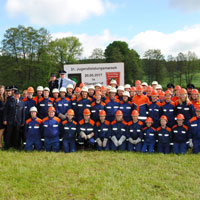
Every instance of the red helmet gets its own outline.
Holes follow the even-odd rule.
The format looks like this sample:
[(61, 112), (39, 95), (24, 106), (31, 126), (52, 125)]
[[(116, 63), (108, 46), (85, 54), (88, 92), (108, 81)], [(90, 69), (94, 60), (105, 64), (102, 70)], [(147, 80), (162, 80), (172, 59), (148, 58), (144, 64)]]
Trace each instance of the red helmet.
[(196, 110), (200, 111), (200, 104), (195, 106), (195, 110)]
[(151, 96), (158, 96), (158, 92), (155, 90), (154, 89), (151, 93)]
[(90, 115), (91, 113), (89, 109), (87, 108), (85, 108), (83, 112), (83, 115)]
[(101, 91), (107, 91), (107, 88), (104, 86), (102, 86), (101, 89)]
[(183, 88), (180, 90), (180, 94), (187, 94), (187, 90)]
[(153, 123), (153, 119), (151, 117), (147, 117), (145, 121), (145, 122), (149, 122)]
[(75, 92), (76, 93), (80, 93), (81, 92), (81, 88), (80, 87), (76, 87)]
[(72, 109), (70, 109), (67, 111), (67, 115), (74, 115), (74, 110)]
[(136, 91), (143, 91), (143, 86), (140, 85), (136, 87)]
[(131, 114), (133, 116), (139, 116), (139, 114), (137, 110), (133, 110)]
[(116, 115), (121, 115), (122, 117), (123, 114), (121, 110), (117, 110), (115, 114)]
[(178, 114), (177, 117), (177, 119), (185, 119), (184, 115), (182, 114)]
[(34, 88), (32, 87), (28, 87), (27, 90), (28, 93), (34, 93)]
[(106, 116), (106, 114), (105, 110), (100, 110), (99, 112), (99, 116)]
[(164, 120), (168, 121), (168, 118), (164, 115), (163, 114), (160, 118), (160, 120), (162, 119), (166, 119)]
[(81, 88), (86, 85), (84, 83), (80, 83), (79, 87)]
[(141, 81), (140, 80), (136, 80), (135, 82), (135, 86), (137, 83), (137, 85), (141, 85)]
[(56, 111), (54, 107), (52, 106), (51, 105), (48, 109), (48, 111), (54, 111), (55, 112)]
[(169, 90), (168, 89), (165, 93), (165, 95), (170, 94), (168, 95), (172, 95), (172, 92)]
[(199, 92), (197, 89), (193, 89), (191, 93), (192, 94), (197, 94), (198, 96)]
[(180, 90), (181, 88), (181, 86), (177, 85), (175, 88), (175, 90)]
[(146, 89), (146, 91), (152, 91), (152, 87), (150, 86), (149, 85)]
[(133, 86), (134, 87), (131, 87), (130, 91), (135, 92), (136, 90), (137, 89)]

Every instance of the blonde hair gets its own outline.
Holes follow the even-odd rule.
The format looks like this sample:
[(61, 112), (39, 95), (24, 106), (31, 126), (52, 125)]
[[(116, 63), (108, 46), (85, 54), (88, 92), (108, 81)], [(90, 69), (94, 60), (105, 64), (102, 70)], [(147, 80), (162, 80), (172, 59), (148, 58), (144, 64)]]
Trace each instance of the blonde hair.
[[(186, 97), (186, 101), (185, 99), (187, 105), (191, 102), (188, 97), (188, 94)], [(179, 97), (178, 101), (181, 106), (183, 102), (180, 97)]]
[(2, 94), (0, 94), (0, 100), (1, 102), (5, 102), (5, 86), (4, 85), (0, 85), (0, 89), (3, 88), (4, 89), (4, 93)]

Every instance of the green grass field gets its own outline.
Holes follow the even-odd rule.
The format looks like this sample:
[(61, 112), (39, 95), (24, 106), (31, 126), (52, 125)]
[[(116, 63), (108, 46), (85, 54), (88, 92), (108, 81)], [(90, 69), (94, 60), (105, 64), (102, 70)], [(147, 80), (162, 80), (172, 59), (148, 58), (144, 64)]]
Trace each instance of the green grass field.
[(36, 199), (36, 200), (53, 199), (57, 200), (64, 199), (124, 199), (122, 200), (133, 199), (200, 199), (200, 155), (186, 154), (188, 155), (171, 155), (153, 154), (155, 155), (127, 152), (113, 152), (81, 151), (69, 154), (57, 153), (35, 152), (31, 153), (12, 151), (0, 151), (0, 199), (16, 200), (25, 200)]

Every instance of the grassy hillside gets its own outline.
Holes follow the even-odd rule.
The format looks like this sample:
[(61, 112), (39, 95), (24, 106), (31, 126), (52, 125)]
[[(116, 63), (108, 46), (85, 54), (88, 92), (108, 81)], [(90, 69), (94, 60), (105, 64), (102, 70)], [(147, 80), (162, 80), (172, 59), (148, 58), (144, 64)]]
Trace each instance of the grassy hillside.
[(199, 190), (200, 182), (200, 155), (194, 155), (190, 154), (184, 155), (171, 155), (153, 154), (155, 155), (126, 152), (99, 152), (95, 151), (89, 152), (79, 152), (70, 154), (58, 153), (34, 152), (32, 153), (9, 151), (10, 152), (0, 151), (0, 199), (16, 199), (25, 200), (35, 199), (39, 200), (50, 199), (102, 199), (121, 199), (126, 200), (131, 199), (200, 199), (200, 194)]

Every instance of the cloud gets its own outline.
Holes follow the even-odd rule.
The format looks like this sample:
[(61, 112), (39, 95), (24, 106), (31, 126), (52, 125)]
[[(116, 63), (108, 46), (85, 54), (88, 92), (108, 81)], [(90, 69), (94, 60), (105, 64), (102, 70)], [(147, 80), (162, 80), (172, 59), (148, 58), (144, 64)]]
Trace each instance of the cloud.
[(119, 40), (128, 42), (128, 39), (124, 37), (120, 37), (115, 35), (112, 35), (109, 30), (105, 29), (101, 34), (91, 35), (85, 34), (87, 33), (79, 34), (74, 34), (71, 32), (61, 33), (63, 32), (51, 34), (53, 39), (67, 37), (71, 36), (75, 36), (75, 37), (79, 38), (80, 42), (81, 42), (84, 49), (83, 56), (84, 57), (89, 57), (92, 53), (93, 49), (98, 48), (100, 48), (104, 50), (108, 44), (112, 42), (112, 41)]
[(191, 51), (195, 52), (200, 58), (200, 25), (195, 25), (190, 27), (186, 27), (182, 30), (178, 30), (172, 33), (168, 34), (156, 31), (151, 31), (149, 30), (138, 34), (131, 39), (129, 43), (130, 47), (134, 48), (139, 54), (143, 56), (145, 51), (149, 49), (160, 49), (161, 51), (165, 56), (170, 55), (177, 56), (178, 52), (188, 53), (186, 52)]
[(200, 1), (198, 0), (169, 0), (169, 6), (172, 8), (178, 9), (185, 12), (195, 12), (200, 11)]
[(104, 14), (107, 6), (112, 8), (112, 4), (108, 1), (98, 0), (7, 0), (6, 5), (6, 9), (10, 17), (14, 17), (19, 16), (27, 17), (30, 22), (37, 25), (53, 25), (62, 24), (62, 25), (66, 24), (79, 23), (84, 20), (88, 18), (92, 15), (96, 15), (98, 16)]

